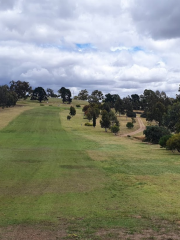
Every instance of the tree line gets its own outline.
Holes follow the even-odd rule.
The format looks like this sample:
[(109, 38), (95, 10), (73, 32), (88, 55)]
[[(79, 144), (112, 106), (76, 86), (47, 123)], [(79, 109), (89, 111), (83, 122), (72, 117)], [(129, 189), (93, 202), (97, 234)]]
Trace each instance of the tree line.
[[(116, 119), (112, 114), (112, 109), (115, 109), (115, 113), (120, 115), (125, 113), (129, 117), (136, 118), (136, 113), (140, 110), (144, 112), (140, 115), (146, 118), (147, 121), (155, 121), (160, 126), (165, 126), (172, 131), (176, 132), (180, 132), (180, 95), (176, 95), (176, 98), (169, 98), (164, 91), (154, 91), (145, 89), (142, 95), (135, 94), (122, 98), (117, 94), (111, 94), (109, 93), (104, 96), (100, 90), (94, 90), (90, 95), (85, 88), (84, 90), (79, 91), (78, 97), (76, 95), (73, 99), (86, 100), (88, 104), (84, 108), (84, 112), (88, 119), (93, 119), (93, 116), (97, 116), (101, 110), (105, 113), (105, 111), (110, 115), (110, 119)], [(63, 102), (70, 104), (72, 101), (72, 95), (70, 90), (62, 86), (58, 91), (58, 95), (54, 93), (53, 89), (47, 88), (46, 92), (42, 87), (38, 87), (33, 90), (29, 83), (18, 80), (19, 81), (11, 81), (10, 86), (6, 85), (0, 86), (0, 106), (5, 107), (14, 106), (18, 99), (27, 99), (29, 96), (31, 100), (37, 100), (40, 102), (48, 100), (48, 97), (61, 97)]]

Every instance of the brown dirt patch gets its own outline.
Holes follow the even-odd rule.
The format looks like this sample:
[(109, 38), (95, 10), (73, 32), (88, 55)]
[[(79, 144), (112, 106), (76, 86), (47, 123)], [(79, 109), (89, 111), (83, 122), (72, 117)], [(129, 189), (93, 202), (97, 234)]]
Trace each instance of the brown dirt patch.
[(68, 236), (67, 235), (66, 230), (66, 226), (65, 226), (53, 227), (50, 223), (50, 226), (37, 226), (39, 225), (34, 226), (22, 225), (15, 226), (11, 226), (4, 228), (0, 228), (0, 239), (5, 240), (52, 240), (63, 239)]
[(128, 232), (127, 230), (119, 229), (103, 230), (103, 229), (99, 231), (96, 234), (100, 239), (105, 240), (145, 240), (155, 239), (158, 240), (176, 240), (180, 239), (180, 233), (175, 232), (167, 233), (166, 234), (166, 229), (161, 230), (163, 231), (156, 232), (152, 230), (145, 230), (140, 232), (134, 233)]

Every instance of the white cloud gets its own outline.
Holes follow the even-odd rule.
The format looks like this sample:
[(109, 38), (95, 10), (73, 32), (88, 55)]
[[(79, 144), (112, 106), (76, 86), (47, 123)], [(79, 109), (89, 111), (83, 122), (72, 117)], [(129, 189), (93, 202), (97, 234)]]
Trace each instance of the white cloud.
[(62, 0), (61, 3), (57, 0), (42, 0), (38, 1), (16, 0), (8, 0), (4, 1), (0, 0), (0, 84), (9, 83), (12, 79), (17, 80), (21, 79), (30, 82), (34, 88), (40, 85), (45, 88), (50, 87), (56, 91), (63, 86), (71, 88), (77, 95), (77, 91), (85, 88), (90, 91), (98, 89), (106, 93), (117, 93), (125, 96), (131, 92), (141, 94), (145, 88), (156, 90), (156, 89), (163, 90), (173, 96), (177, 93), (180, 76), (179, 57), (180, 52), (179, 35), (180, 34), (178, 22), (179, 17), (177, 10), (179, 5), (178, 1), (132, 0), (125, 1), (115, 0), (112, 2), (106, 0), (100, 1), (91, 0), (78, 1)]

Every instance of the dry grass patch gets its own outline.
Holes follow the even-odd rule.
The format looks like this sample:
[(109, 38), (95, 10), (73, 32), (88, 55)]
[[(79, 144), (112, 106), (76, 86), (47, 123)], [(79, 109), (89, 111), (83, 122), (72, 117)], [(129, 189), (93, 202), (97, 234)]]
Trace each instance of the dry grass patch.
[(0, 129), (2, 129), (8, 125), (9, 123), (10, 122), (19, 115), (23, 112), (32, 108), (28, 106), (18, 106), (17, 104), (17, 106), (9, 108), (1, 109), (0, 110), (0, 114), (1, 118), (0, 121)]

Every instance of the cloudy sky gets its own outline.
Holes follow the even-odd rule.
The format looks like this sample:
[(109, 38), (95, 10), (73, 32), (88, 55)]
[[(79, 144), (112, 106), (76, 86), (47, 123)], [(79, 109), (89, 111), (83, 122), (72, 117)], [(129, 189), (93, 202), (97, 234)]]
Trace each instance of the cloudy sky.
[(178, 92), (178, 88), (180, 81), (180, 1), (174, 0), (98, 0), (0, 0), (0, 85), (7, 84), (12, 80), (28, 81), (33, 88), (42, 86), (46, 91), (47, 87), (52, 88), (55, 92), (62, 87), (70, 88), (76, 96), (80, 90), (87, 89), (90, 93), (95, 89), (101, 90), (104, 94), (109, 93), (117, 93), (122, 97), (136, 93), (141, 94), (146, 89), (165, 91), (168, 96), (174, 97)]

